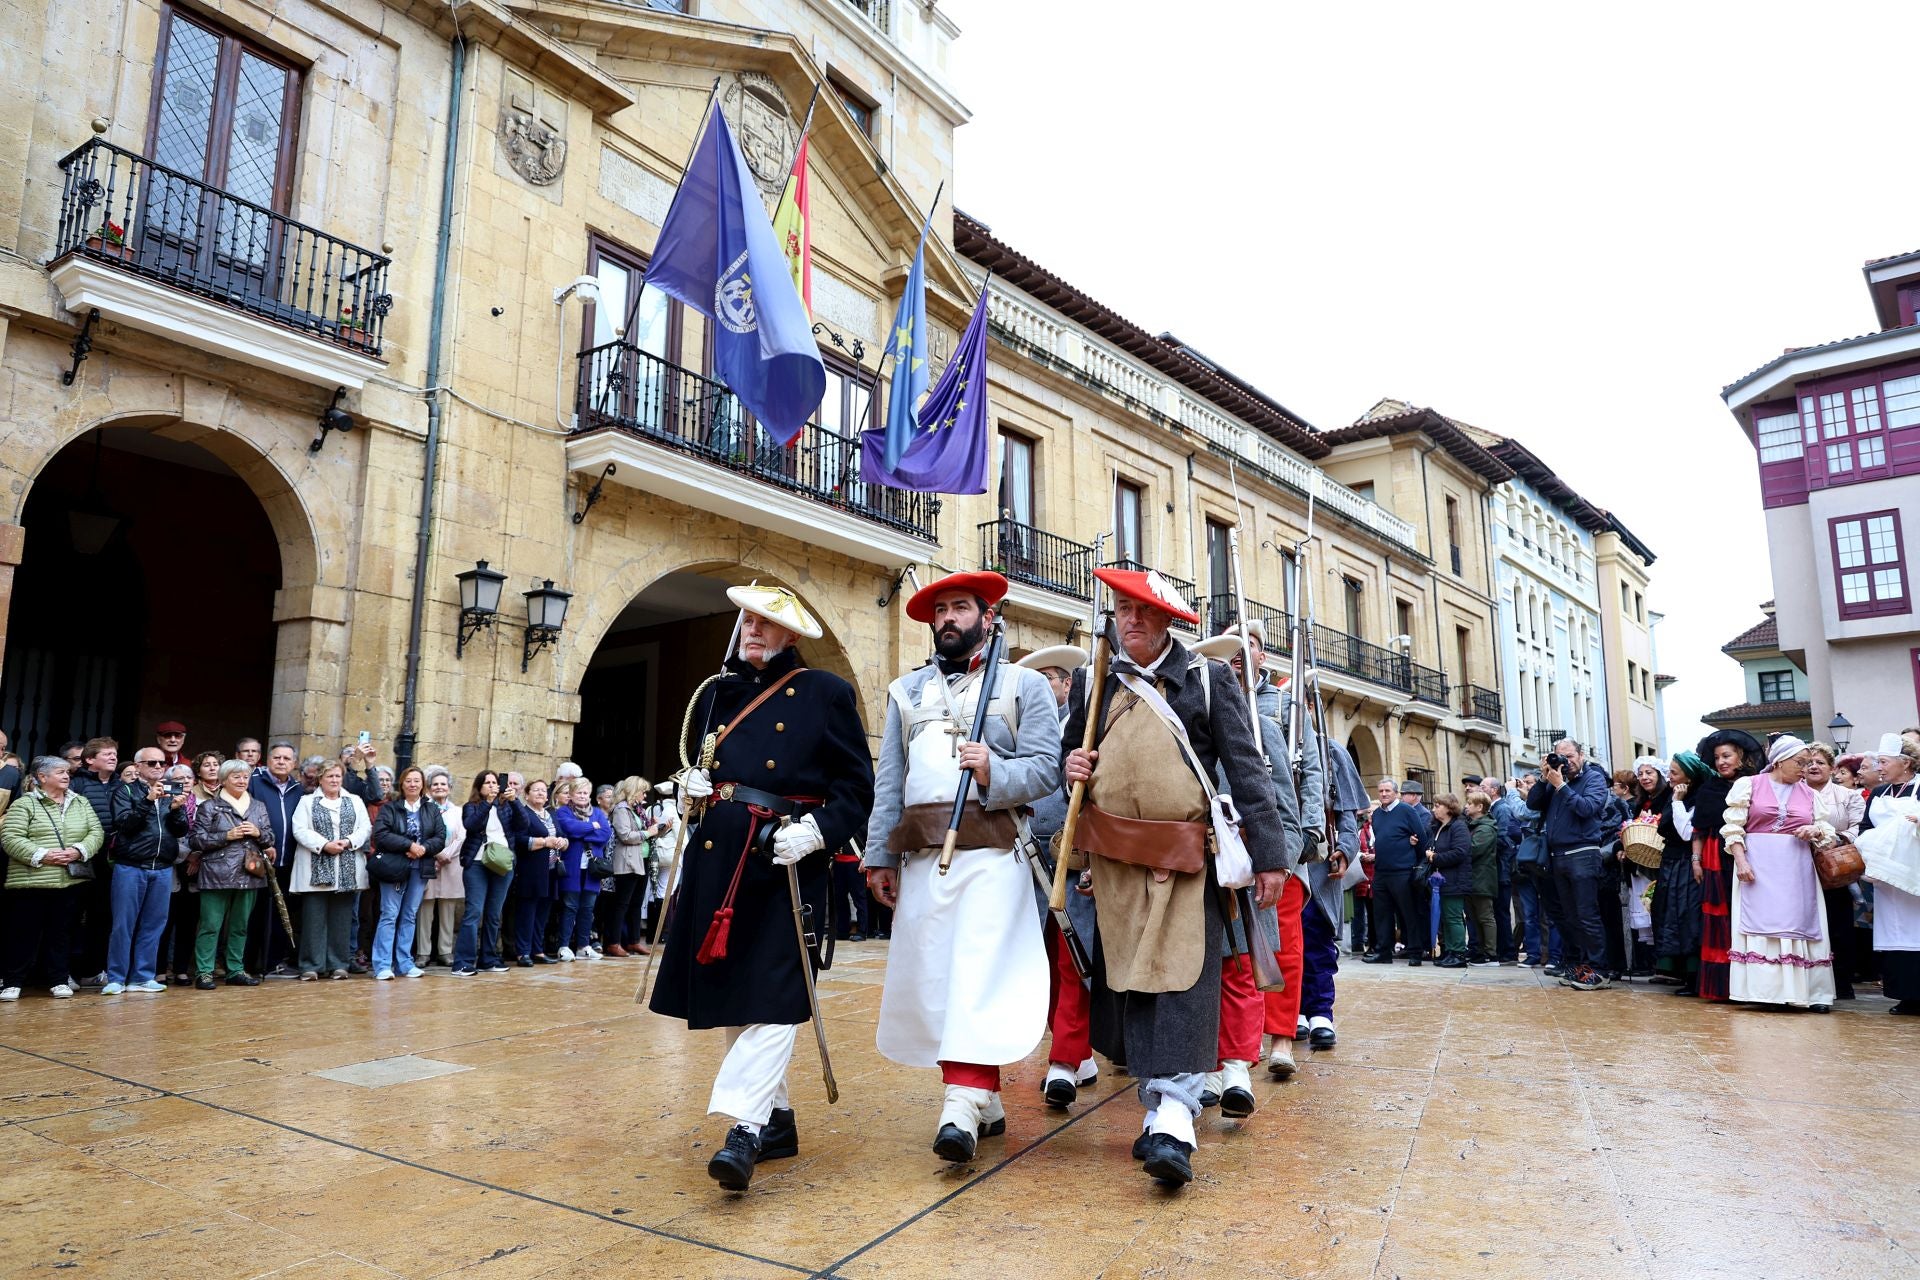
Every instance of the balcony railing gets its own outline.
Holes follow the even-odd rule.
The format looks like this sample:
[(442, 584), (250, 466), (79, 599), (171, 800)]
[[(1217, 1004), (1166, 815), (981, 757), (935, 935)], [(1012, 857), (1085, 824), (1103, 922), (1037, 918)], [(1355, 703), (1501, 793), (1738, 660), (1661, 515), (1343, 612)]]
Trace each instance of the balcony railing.
[(1409, 678), (1408, 686), (1415, 698), (1443, 706), (1448, 704), (1449, 683), (1444, 672), (1418, 663), (1408, 662)]
[(1400, 653), (1317, 623), (1313, 627), (1315, 654), (1320, 665), (1403, 690), (1410, 690), (1407, 659)]
[(76, 255), (177, 288), (367, 355), (380, 355), (384, 322), (393, 302), (387, 290), (389, 259), (96, 138), (60, 160), (64, 177), (55, 258)]
[(1469, 684), (1462, 686), (1462, 712), (1465, 717), (1497, 724), (1501, 722), (1502, 714), (1501, 701), (1498, 692), (1475, 685)]
[(784, 448), (763, 431), (725, 385), (618, 340), (580, 353), (577, 431), (614, 427), (814, 501), (937, 543), (938, 497), (862, 481), (859, 477), (860, 441), (811, 423)]
[(1008, 518), (979, 524), (982, 568), (1002, 573), (1011, 581), (1027, 584), (1083, 600), (1090, 600), (1092, 549), (1055, 534)]
[[(1263, 624), (1266, 637), (1265, 646), (1269, 651), (1290, 652), (1291, 616), (1285, 611), (1250, 598), (1245, 601), (1247, 615)], [(1216, 634), (1239, 620), (1238, 603), (1236, 597), (1230, 594), (1216, 594), (1209, 597), (1206, 617), (1208, 632)]]
[[(1204, 616), (1201, 600), (1193, 582), (1162, 572), (1160, 576), (1167, 582), (1195, 613)], [(1145, 570), (1152, 567), (1131, 558), (1123, 558), (1103, 563), (1101, 567), (1128, 570)], [(1172, 626), (1193, 633), (1196, 629), (1195, 625), (1176, 618)]]

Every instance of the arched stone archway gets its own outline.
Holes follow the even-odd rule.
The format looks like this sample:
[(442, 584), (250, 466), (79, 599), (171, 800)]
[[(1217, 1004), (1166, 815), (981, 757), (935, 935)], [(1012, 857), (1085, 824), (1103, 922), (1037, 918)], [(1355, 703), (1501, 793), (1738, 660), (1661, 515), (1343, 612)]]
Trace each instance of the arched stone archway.
[[(2, 529), (10, 531), (0, 647), (5, 672), (1, 710), (20, 750), (54, 747), (69, 737), (105, 733), (133, 742), (149, 741), (154, 721), (178, 717), (189, 724), (188, 746), (230, 747), (236, 736), (299, 735), (330, 717), (320, 698), (338, 699), (338, 687), (316, 690), (310, 667), (316, 654), (340, 645), (346, 622), (344, 591), (325, 592), (318, 584), (325, 560), (310, 508), (299, 488), (259, 444), (233, 430), (184, 420), (176, 412), (138, 411), (106, 415), (71, 434), (33, 433), (7, 461), (17, 476)], [(109, 606), (95, 617), (84, 607), (96, 601)]]
[(622, 588), (638, 567), (632, 563), (594, 597), (595, 607), (561, 675), (562, 687), (577, 691), (577, 716), (571, 755), (591, 777), (611, 777), (639, 773), (655, 780), (680, 768), (680, 735), (684, 710), (700, 682), (721, 668), (738, 612), (724, 596), (727, 586), (751, 580), (792, 589), (822, 622), (823, 637), (798, 642), (803, 662), (846, 678), (859, 696), (861, 683), (831, 623), (832, 612), (823, 600), (764, 568), (708, 560), (654, 572), (638, 590), (626, 596)]
[(1376, 736), (1370, 728), (1355, 723), (1351, 728), (1346, 745), (1356, 767), (1369, 791), (1386, 772), (1385, 760)]

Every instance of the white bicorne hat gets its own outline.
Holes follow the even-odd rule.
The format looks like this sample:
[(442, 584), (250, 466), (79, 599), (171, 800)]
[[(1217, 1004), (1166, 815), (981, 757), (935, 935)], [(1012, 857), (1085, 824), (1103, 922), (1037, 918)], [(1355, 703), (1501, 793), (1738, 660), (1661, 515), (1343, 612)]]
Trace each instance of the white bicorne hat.
[(794, 593), (783, 587), (755, 584), (727, 588), (728, 599), (738, 608), (761, 617), (808, 639), (820, 639), (824, 634), (822, 626)]
[(1049, 668), (1059, 668), (1070, 672), (1087, 664), (1086, 651), (1071, 645), (1062, 644), (1039, 649), (1018, 660), (1017, 665), (1037, 671)]

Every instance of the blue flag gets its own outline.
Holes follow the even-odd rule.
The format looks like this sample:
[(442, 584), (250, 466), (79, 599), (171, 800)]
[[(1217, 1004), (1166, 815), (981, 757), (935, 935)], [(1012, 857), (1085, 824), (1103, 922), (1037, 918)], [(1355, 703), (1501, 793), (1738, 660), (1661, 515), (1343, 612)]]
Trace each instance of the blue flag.
[(887, 352), (895, 361), (890, 382), (884, 440), (884, 460), (888, 470), (894, 468), (916, 435), (915, 405), (928, 386), (926, 302), (924, 276), (925, 243), (930, 225), (930, 219), (924, 226), (898, 310), (888, 340)]
[(825, 371), (805, 308), (798, 295), (751, 172), (717, 103), (664, 221), (644, 282), (712, 320), (715, 371), (773, 438), (787, 445), (819, 408), (825, 389)]
[(896, 464), (887, 465), (884, 432), (863, 432), (861, 479), (893, 487), (931, 493), (978, 494), (986, 492), (991, 449), (987, 400), (988, 293), (984, 289), (952, 359), (919, 410), (916, 433)]

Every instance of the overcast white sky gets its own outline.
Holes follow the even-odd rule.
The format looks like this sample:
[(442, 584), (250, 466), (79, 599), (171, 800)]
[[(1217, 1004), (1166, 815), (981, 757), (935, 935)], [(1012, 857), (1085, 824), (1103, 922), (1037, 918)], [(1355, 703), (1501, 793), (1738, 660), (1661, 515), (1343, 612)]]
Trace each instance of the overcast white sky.
[(1824, 342), (1875, 328), (1860, 269), (1866, 259), (1920, 248), (1919, 79), (1911, 72), (1920, 3), (1630, 2), (1604, 5), (1506, 4), (941, 0), (959, 26), (957, 89), (974, 118), (959, 131), (954, 201), (1009, 243), (1153, 332), (1169, 329), (1324, 429), (1350, 423), (1382, 395), (1406, 399), (1523, 441), (1592, 501), (1611, 509), (1657, 553), (1651, 604), (1667, 616), (1657, 635), (1661, 669), (1680, 678), (1666, 700), (1670, 749), (1692, 744), (1702, 714), (1743, 698), (1740, 670), (1718, 647), (1753, 622), (1771, 591), (1753, 455), (1716, 393), (1787, 347)]

